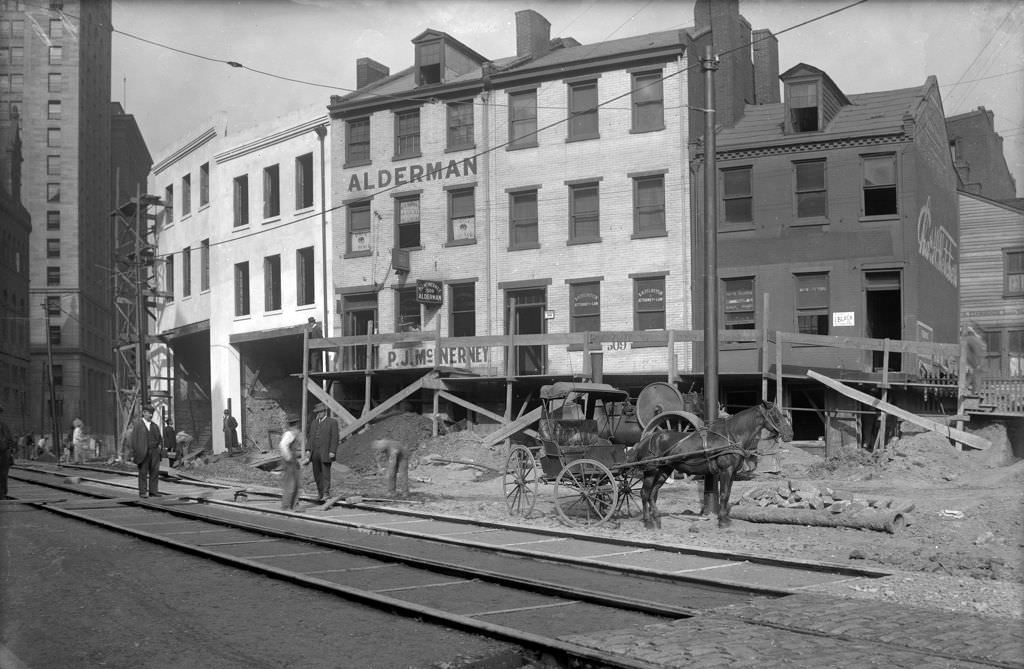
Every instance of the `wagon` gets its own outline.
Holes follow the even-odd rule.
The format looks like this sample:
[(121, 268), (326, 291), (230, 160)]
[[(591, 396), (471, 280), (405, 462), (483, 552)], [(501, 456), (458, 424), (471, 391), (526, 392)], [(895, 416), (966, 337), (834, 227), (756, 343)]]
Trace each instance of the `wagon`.
[(634, 408), (627, 392), (606, 384), (561, 382), (541, 387), (541, 417), (538, 424), (538, 439), (531, 445), (515, 445), (510, 448), (503, 477), (503, 490), (509, 514), (528, 518), (534, 507), (540, 484), (552, 484), (555, 512), (564, 523), (574, 526), (597, 526), (617, 515), (632, 516), (640, 512), (639, 493), (642, 481), (634, 464), (627, 463), (627, 450), (644, 436), (659, 430), (691, 431), (704, 424), (673, 385), (661, 383), (650, 384), (642, 390)]

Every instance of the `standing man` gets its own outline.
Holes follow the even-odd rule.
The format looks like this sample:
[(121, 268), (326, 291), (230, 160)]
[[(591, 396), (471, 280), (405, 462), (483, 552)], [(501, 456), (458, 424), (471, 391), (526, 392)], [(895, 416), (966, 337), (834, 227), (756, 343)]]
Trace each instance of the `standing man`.
[(162, 434), (163, 451), (167, 454), (169, 467), (175, 467), (177, 463), (179, 456), (176, 440), (175, 430), (168, 412), (165, 407)]
[(285, 510), (294, 510), (299, 498), (301, 483), (301, 471), (299, 462), (304, 448), (302, 433), (299, 425), (300, 419), (297, 414), (289, 413), (285, 419), (286, 428), (279, 443), (279, 450), (282, 460), (282, 489), (281, 508)]
[(71, 445), (74, 464), (80, 464), (84, 463), (86, 455), (87, 439), (84, 428), (84, 422), (79, 418), (75, 418), (72, 422), (73, 428), (72, 432)]
[(239, 449), (239, 442), (236, 431), (238, 424), (237, 420), (232, 416), (229, 409), (224, 409), (223, 427), (224, 439), (226, 448), (229, 454), (235, 454)]
[(317, 488), (318, 501), (323, 502), (331, 496), (331, 466), (335, 459), (338, 446), (338, 424), (328, 413), (327, 408), (323, 403), (319, 403), (314, 406), (315, 417), (307, 429), (307, 445), (310, 452), (309, 457), (312, 464), (312, 469)]
[(161, 430), (153, 420), (154, 410), (152, 405), (147, 404), (141, 408), (141, 417), (133, 421), (128, 439), (133, 455), (133, 461), (138, 467), (138, 481), (139, 497), (144, 498), (158, 495), (159, 466), (160, 462), (162, 441)]
[[(6, 499), (8, 491), (8, 476), (10, 468), (14, 462), (14, 454), (16, 443), (12, 433), (6, 424), (1, 418), (0, 420), (0, 500)], [(0, 403), (0, 415), (4, 411), (4, 407)]]

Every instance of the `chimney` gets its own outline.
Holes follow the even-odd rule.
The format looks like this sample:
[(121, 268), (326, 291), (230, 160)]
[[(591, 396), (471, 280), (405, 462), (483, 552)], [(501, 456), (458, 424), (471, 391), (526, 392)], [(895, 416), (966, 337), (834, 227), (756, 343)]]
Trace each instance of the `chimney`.
[(550, 22), (534, 10), (520, 10), (515, 13), (516, 21), (516, 55), (538, 57), (547, 53), (550, 49)]
[(778, 44), (777, 39), (768, 28), (753, 31), (754, 92), (755, 92), (755, 104), (771, 104), (781, 102), (779, 78), (779, 67)]
[(360, 89), (370, 84), (385, 78), (389, 76), (390, 72), (388, 67), (380, 63), (369, 58), (357, 58), (357, 77), (356, 88)]

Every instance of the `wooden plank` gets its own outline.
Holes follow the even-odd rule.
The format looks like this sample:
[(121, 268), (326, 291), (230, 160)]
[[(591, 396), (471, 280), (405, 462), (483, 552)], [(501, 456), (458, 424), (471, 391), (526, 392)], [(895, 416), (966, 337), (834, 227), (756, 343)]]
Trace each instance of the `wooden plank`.
[(882, 411), (940, 434), (956, 441), (980, 450), (988, 449), (991, 445), (989, 441), (981, 437), (964, 432), (917, 415), (850, 387), (843, 383), (820, 374), (812, 370), (808, 370), (806, 374), (810, 378), (814, 379), (850, 398), (878, 409)]
[(498, 430), (488, 435), (484, 438), (483, 445), (488, 446), (495, 444), (521, 431), (541, 418), (542, 412), (542, 407), (537, 408), (518, 419), (508, 423)]
[(433, 371), (426, 377), (420, 378), (385, 401), (372, 410), (366, 413), (351, 424), (342, 428), (339, 432), (339, 441), (343, 440), (409, 396), (422, 389), (425, 378), (433, 375)]
[[(505, 424), (506, 420), (503, 416), (496, 414), (470, 402), (445, 391), (440, 391), (439, 394), (442, 398), (459, 405), (471, 411), (481, 414), (498, 422)], [(531, 430), (524, 431), (531, 436), (536, 436), (536, 432)], [(523, 416), (521, 411), (519, 417)]]
[(348, 411), (330, 395), (325, 391), (315, 382), (307, 378), (307, 390), (334, 413), (338, 415), (344, 425), (349, 425), (357, 421), (357, 418)]
[[(882, 350), (886, 345), (886, 339), (852, 337), (846, 336), (814, 335), (786, 332), (776, 333), (785, 343), (812, 345), (870, 351)], [(952, 358), (959, 355), (959, 344), (949, 344), (900, 340), (888, 340), (889, 351), (907, 353), (917, 353), (927, 355), (942, 355)]]

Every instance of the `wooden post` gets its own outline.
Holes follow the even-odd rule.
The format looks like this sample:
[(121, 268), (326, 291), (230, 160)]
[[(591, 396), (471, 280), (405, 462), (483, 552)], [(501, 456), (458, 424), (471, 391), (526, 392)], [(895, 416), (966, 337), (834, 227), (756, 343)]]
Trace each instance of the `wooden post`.
[(768, 365), (767, 360), (768, 338), (768, 330), (767, 325), (768, 321), (769, 295), (766, 291), (763, 295), (763, 306), (762, 331), (760, 351), (761, 383), (761, 400), (767, 401), (768, 383)]
[(432, 436), (437, 437), (439, 433), (438, 422), (439, 424), (439, 389), (435, 388), (432, 393), (433, 395), (432, 431)]
[[(957, 393), (957, 416), (965, 416), (965, 397), (968, 393), (967, 385), (966, 381), (967, 377), (968, 359), (968, 345), (966, 336), (961, 335), (960, 340), (960, 349), (958, 370)], [(956, 422), (956, 428), (963, 431), (964, 421), (958, 418)]]
[(783, 396), (782, 370), (783, 358), (783, 336), (781, 331), (776, 331), (776, 353), (775, 357), (776, 373), (776, 393), (775, 402), (781, 409)]
[(678, 366), (675, 351), (675, 330), (668, 330), (667, 355), (667, 363), (668, 369), (667, 380), (669, 384), (674, 386), (678, 380)]
[[(890, 340), (887, 338), (883, 340), (883, 354), (882, 377), (881, 390), (882, 388), (882, 401), (887, 403), (888, 399), (889, 378)], [(874, 447), (875, 451), (884, 450), (886, 446), (886, 437), (885, 439), (887, 415), (885, 412), (880, 412), (879, 421), (879, 430)]]
[[(301, 434), (306, 435), (308, 403), (308, 394), (307, 387), (309, 379), (309, 340), (310, 326), (307, 326), (303, 331), (302, 381), (301, 414)], [(275, 445), (271, 443), (271, 450)]]
[(590, 347), (590, 332), (585, 332), (582, 353), (582, 377), (588, 381), (592, 381), (593, 369), (592, 371), (590, 356), (591, 352)]
[[(368, 342), (365, 346), (364, 385), (364, 406), (362, 416), (368, 415), (371, 410), (371, 391), (372, 345)], [(368, 334), (372, 334), (375, 330), (374, 321), (369, 321), (367, 329)]]

